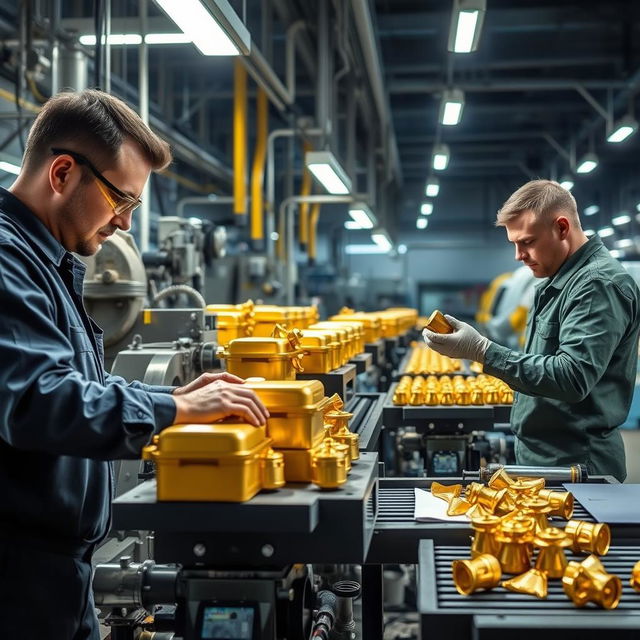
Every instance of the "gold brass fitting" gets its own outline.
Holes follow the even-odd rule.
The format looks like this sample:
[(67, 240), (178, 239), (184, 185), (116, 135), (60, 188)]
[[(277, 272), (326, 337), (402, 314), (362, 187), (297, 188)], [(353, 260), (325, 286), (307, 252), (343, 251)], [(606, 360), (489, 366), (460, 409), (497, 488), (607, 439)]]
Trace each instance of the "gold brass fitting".
[(463, 406), (469, 405), (471, 402), (471, 396), (470, 392), (465, 389), (456, 389), (454, 392), (454, 400), (455, 404)]
[(312, 458), (312, 482), (322, 488), (331, 489), (337, 488), (346, 482), (347, 478), (347, 463), (345, 454), (337, 449), (331, 439), (325, 439), (321, 448)]
[(284, 458), (281, 452), (268, 448), (261, 458), (260, 463), (262, 478), (262, 484), (264, 489), (278, 489), (285, 485), (284, 464)]
[(471, 392), (471, 405), (484, 405), (484, 399), (482, 389), (475, 387)]
[(470, 483), (467, 488), (466, 493), (467, 500), (473, 504), (478, 503), (488, 509), (491, 513), (506, 514), (513, 510), (516, 507), (506, 489), (496, 490), (478, 483)]
[(454, 396), (452, 392), (443, 390), (441, 393), (440, 404), (449, 406), (454, 404)]
[(501, 586), (508, 590), (513, 592), (522, 593), (535, 596), (542, 599), (547, 597), (548, 589), (548, 585), (547, 574), (535, 568), (524, 573), (509, 580), (501, 582)]
[(490, 589), (498, 585), (502, 576), (502, 572), (498, 560), (493, 556), (489, 554), (483, 554), (471, 560), (456, 560), (452, 562), (452, 571), (454, 583), (457, 590), (461, 595), (469, 595), (480, 589)]
[(630, 585), (636, 592), (640, 592), (640, 561), (634, 565), (631, 574)]
[(617, 607), (622, 593), (622, 583), (618, 577), (608, 573), (597, 556), (592, 554), (581, 563), (569, 562), (562, 579), (563, 588), (567, 596), (579, 607), (583, 607), (586, 603), (591, 602), (605, 609), (613, 609)]
[(450, 503), (455, 498), (459, 497), (462, 491), (462, 484), (450, 485), (444, 485), (434, 481), (431, 485), (431, 492), (433, 496), (441, 498)]
[(562, 578), (567, 565), (567, 560), (563, 549), (572, 545), (571, 538), (562, 530), (554, 527), (550, 527), (539, 531), (534, 539), (534, 543), (540, 550), (537, 557), (535, 566), (539, 571), (544, 572), (549, 578)]
[(397, 386), (393, 396), (393, 405), (404, 405), (408, 403), (409, 395), (409, 389), (401, 389)]
[(349, 456), (351, 461), (359, 459), (359, 435), (350, 431), (348, 427), (348, 423), (353, 414), (345, 411), (335, 410), (337, 411), (331, 411), (325, 414), (325, 419), (330, 426), (330, 433), (332, 438), (337, 442), (349, 446)]
[(443, 315), (439, 310), (434, 310), (429, 317), (426, 324), (424, 328), (437, 333), (443, 333), (448, 334), (453, 333), (453, 328)]
[(551, 507), (548, 501), (536, 496), (524, 496), (518, 504), (525, 513), (529, 512), (536, 521), (536, 527), (538, 532), (549, 527), (547, 515), (551, 512)]
[(500, 394), (500, 404), (513, 404), (514, 398), (514, 394), (513, 390), (509, 389), (505, 390), (503, 390)]
[(466, 513), (471, 509), (472, 505), (465, 498), (461, 497), (455, 497), (449, 502), (449, 506), (447, 510), (447, 515), (453, 516), (458, 515), (462, 515)]
[(503, 572), (517, 575), (529, 571), (532, 553), (531, 543), (533, 539), (533, 530), (536, 522), (531, 517), (516, 517), (503, 522), (497, 534), (497, 540), (502, 543), (498, 558)]
[(565, 527), (565, 532), (572, 538), (572, 550), (576, 552), (592, 553), (601, 556), (605, 556), (609, 549), (611, 538), (610, 527), (605, 523), (592, 523), (575, 520), (570, 520)]
[(500, 525), (501, 519), (497, 516), (489, 514), (490, 515), (472, 517), (471, 521), (471, 525), (475, 532), (471, 548), (471, 557), (475, 558), (483, 554), (497, 555), (499, 551), (499, 543), (496, 538), (496, 533)]
[(494, 472), (488, 482), (488, 486), (492, 488), (497, 490), (505, 488), (509, 488), (515, 481), (505, 470), (502, 466), (501, 468)]
[(432, 390), (427, 390), (424, 395), (424, 404), (428, 406), (436, 406), (440, 404), (440, 400), (439, 395), (436, 391)]
[(561, 492), (548, 489), (543, 489), (539, 491), (538, 496), (548, 501), (551, 507), (550, 516), (558, 516), (568, 520), (572, 517), (574, 509), (574, 498), (572, 492)]
[(493, 385), (487, 385), (484, 389), (483, 393), (483, 397), (485, 404), (498, 404), (499, 399), (499, 395), (497, 391)]

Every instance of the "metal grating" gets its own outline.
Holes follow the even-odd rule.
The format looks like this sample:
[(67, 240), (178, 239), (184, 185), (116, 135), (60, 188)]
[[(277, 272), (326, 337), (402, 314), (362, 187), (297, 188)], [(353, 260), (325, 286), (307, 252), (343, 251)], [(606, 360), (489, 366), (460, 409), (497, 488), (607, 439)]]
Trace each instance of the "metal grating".
[[(550, 579), (548, 585), (548, 596), (545, 601), (528, 595), (510, 592), (501, 588), (465, 596), (460, 595), (455, 589), (451, 572), (451, 564), (453, 560), (470, 558), (468, 547), (450, 546), (435, 546), (436, 599), (438, 612), (443, 613), (455, 608), (457, 614), (486, 614), (497, 613), (506, 614), (526, 610), (532, 613), (542, 610), (545, 614), (552, 611), (565, 612), (580, 611), (564, 593), (560, 579)], [(616, 612), (634, 610), (636, 614), (640, 608), (640, 593), (636, 593), (630, 586), (629, 581), (632, 567), (640, 560), (640, 546), (619, 546), (611, 548), (608, 554), (601, 559), (608, 572), (618, 576), (622, 580), (623, 592), (618, 608), (614, 611), (606, 611), (607, 616)], [(585, 559), (586, 555), (567, 554), (568, 559), (580, 562)], [(591, 604), (582, 611), (602, 611)], [(507, 579), (513, 576), (507, 575), (502, 578)]]

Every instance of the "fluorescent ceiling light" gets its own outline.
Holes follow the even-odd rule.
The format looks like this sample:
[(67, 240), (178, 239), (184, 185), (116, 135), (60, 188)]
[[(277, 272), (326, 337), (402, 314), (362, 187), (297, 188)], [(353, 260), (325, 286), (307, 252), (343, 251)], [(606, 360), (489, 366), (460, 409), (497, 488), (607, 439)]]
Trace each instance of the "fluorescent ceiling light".
[(621, 251), (617, 249), (613, 249), (609, 251), (609, 252), (612, 257), (618, 259), (624, 257), (624, 252)]
[(436, 144), (433, 150), (432, 165), (433, 169), (441, 171), (446, 169), (449, 162), (450, 154), (448, 145), (444, 144)]
[(21, 168), (20, 166), (4, 161), (0, 161), (0, 170), (4, 171), (11, 174), (18, 175), (20, 174)]
[(598, 165), (598, 159), (595, 153), (591, 152), (584, 155), (580, 161), (576, 170), (576, 172), (582, 174), (586, 174), (592, 172)]
[(573, 188), (574, 184), (573, 180), (570, 176), (566, 176), (561, 180), (560, 184), (563, 188), (569, 191)]
[(403, 255), (407, 253), (407, 246), (404, 244), (400, 244), (399, 246), (398, 244), (397, 250), (398, 254)]
[(371, 237), (374, 242), (381, 248), (386, 252), (390, 251), (392, 247), (392, 244), (388, 234), (385, 229), (378, 228), (372, 232)]
[(351, 187), (351, 181), (342, 167), (330, 151), (310, 151), (305, 154), (305, 164), (315, 177), (324, 187), (330, 194), (339, 195), (345, 195), (350, 193)]
[(639, 213), (640, 212), (640, 202), (636, 204), (636, 209)]
[(190, 37), (183, 33), (154, 33), (145, 35), (145, 42), (150, 45), (179, 44), (191, 43), (192, 41)]
[(599, 206), (594, 204), (594, 205), (587, 206), (584, 210), (584, 214), (587, 216), (590, 216), (595, 214), (599, 212), (600, 209)]
[(584, 232), (586, 236), (591, 237), (594, 235), (595, 235), (595, 231), (591, 229), (585, 229)]
[(615, 247), (620, 249), (624, 248), (628, 248), (634, 246), (634, 244), (633, 240), (629, 238), (624, 238), (626, 239), (621, 239), (614, 242)]
[[(142, 38), (140, 34), (110, 34), (107, 38), (103, 35), (100, 42), (105, 45), (105, 41), (110, 45), (138, 45), (142, 43)], [(94, 46), (96, 43), (96, 35), (81, 35), (79, 39), (80, 44), (87, 46)]]
[(430, 215), (433, 211), (433, 203), (429, 201), (428, 201), (421, 203), (420, 213), (423, 215)]
[(416, 221), (416, 227), (419, 229), (423, 229), (427, 228), (428, 224), (428, 218), (424, 217), (419, 217)]
[(612, 219), (612, 222), (614, 226), (619, 226), (630, 223), (631, 221), (631, 216), (625, 213), (624, 213), (617, 216)]
[(352, 230), (358, 230), (362, 229), (361, 225), (353, 220), (346, 220), (344, 224), (345, 229)]
[(351, 205), (349, 209), (349, 214), (355, 222), (359, 224), (361, 229), (370, 229), (374, 227), (377, 221), (375, 216), (367, 204), (360, 202), (358, 202)]
[(432, 177), (428, 179), (425, 190), (425, 195), (429, 197), (435, 197), (438, 195), (440, 187), (438, 178)]
[(459, 89), (453, 89), (447, 90), (443, 93), (440, 110), (440, 122), (444, 125), (452, 126), (456, 125), (460, 122), (464, 105), (464, 93)]
[(227, 0), (154, 0), (204, 55), (249, 55), (251, 46), (250, 34)]
[(615, 123), (614, 123), (612, 131), (607, 137), (607, 141), (611, 143), (620, 143), (634, 133), (638, 127), (638, 123), (631, 115), (627, 114)]
[(349, 244), (345, 246), (345, 253), (352, 255), (380, 254), (384, 254), (388, 253), (389, 249), (385, 249), (376, 244)]
[(612, 227), (604, 227), (600, 229), (599, 229), (597, 233), (602, 238), (610, 237), (610, 236), (614, 235), (615, 231)]
[(468, 53), (476, 50), (478, 44), (486, 7), (486, 0), (454, 0), (448, 42), (448, 50), (458, 53)]

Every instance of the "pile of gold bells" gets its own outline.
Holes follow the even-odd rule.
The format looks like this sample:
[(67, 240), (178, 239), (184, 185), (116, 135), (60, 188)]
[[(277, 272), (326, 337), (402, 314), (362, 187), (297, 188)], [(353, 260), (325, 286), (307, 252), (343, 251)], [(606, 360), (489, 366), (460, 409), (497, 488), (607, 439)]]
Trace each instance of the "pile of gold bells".
[(424, 344), (415, 344), (412, 351), (405, 372), (411, 374), (418, 374), (422, 375), (437, 374), (449, 374), (457, 372), (462, 369), (462, 363), (460, 359), (454, 359), (436, 352)]
[(440, 376), (430, 375), (426, 378), (422, 376), (402, 376), (394, 392), (393, 399), (393, 405), (431, 406), (442, 405), (446, 406), (459, 405), (459, 406), (509, 404), (513, 404), (513, 391), (505, 382), (484, 373), (474, 377), (465, 377), (461, 375), (456, 375), (452, 378), (447, 375)]
[[(431, 489), (433, 495), (443, 499), (449, 504), (447, 515), (468, 515), (474, 532), (471, 548), (471, 559), (457, 560), (452, 563), (452, 575), (457, 590), (462, 596), (499, 586), (511, 591), (546, 598), (549, 579), (561, 579), (564, 592), (579, 608), (590, 602), (605, 609), (617, 608), (622, 592), (622, 584), (619, 577), (607, 572), (599, 557), (606, 555), (609, 549), (611, 536), (607, 523), (591, 523), (572, 519), (574, 502), (572, 493), (545, 489), (544, 478), (512, 478), (502, 468), (490, 478), (487, 486), (475, 482), (468, 485), (464, 491), (461, 484), (447, 486), (434, 482)], [(630, 585), (640, 593), (640, 561), (632, 571)], [(583, 562), (568, 561), (565, 555), (566, 547), (577, 553), (589, 553)], [(568, 520), (564, 530), (552, 526), (547, 519), (551, 516)], [(503, 574), (512, 574), (514, 578), (502, 580)], [(535, 548), (538, 550), (533, 567), (532, 562)]]

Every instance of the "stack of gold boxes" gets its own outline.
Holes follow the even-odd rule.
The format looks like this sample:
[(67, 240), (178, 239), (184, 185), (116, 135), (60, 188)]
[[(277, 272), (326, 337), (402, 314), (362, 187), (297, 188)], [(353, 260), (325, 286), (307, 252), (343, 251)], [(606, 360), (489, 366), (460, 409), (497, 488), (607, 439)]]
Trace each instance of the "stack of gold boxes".
[(437, 374), (453, 374), (462, 370), (462, 363), (460, 359), (455, 359), (438, 353), (430, 348), (425, 344), (414, 344), (405, 369), (405, 373), (410, 374), (426, 375)]
[[(601, 559), (608, 552), (611, 538), (608, 524), (571, 520), (574, 502), (572, 493), (545, 489), (544, 478), (511, 478), (502, 468), (492, 476), (487, 485), (472, 483), (463, 489), (462, 485), (443, 486), (435, 481), (432, 485), (432, 494), (448, 502), (447, 513), (451, 515), (468, 515), (474, 533), (469, 559), (452, 562), (453, 579), (459, 594), (466, 595), (500, 586), (511, 591), (547, 598), (549, 580), (560, 580), (566, 595), (580, 608), (590, 603), (608, 610), (617, 607), (623, 590), (620, 579), (607, 571)], [(582, 562), (569, 561), (565, 554), (565, 549), (588, 555)], [(631, 577), (631, 586), (640, 591), (640, 562)], [(554, 527), (548, 517), (568, 520), (564, 529)], [(503, 574), (514, 576), (504, 581)]]
[(393, 397), (393, 405), (432, 406), (440, 405), (447, 406), (453, 406), (513, 404), (513, 391), (502, 380), (483, 374), (476, 377), (465, 377), (461, 375), (457, 375), (452, 378), (447, 375), (438, 376), (434, 375), (425, 376), (402, 376), (395, 389)]
[(329, 321), (345, 322), (346, 321), (354, 321), (362, 323), (364, 334), (364, 343), (372, 343), (378, 340), (382, 337), (382, 326), (383, 324), (381, 315), (375, 313), (357, 312), (344, 306), (338, 314), (330, 317)]
[(249, 299), (247, 302), (238, 305), (222, 304), (209, 304), (205, 309), (205, 316), (215, 316), (218, 340), (218, 344), (224, 348), (231, 340), (251, 336), (254, 330), (254, 303)]

